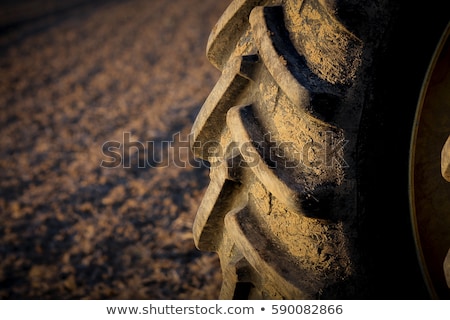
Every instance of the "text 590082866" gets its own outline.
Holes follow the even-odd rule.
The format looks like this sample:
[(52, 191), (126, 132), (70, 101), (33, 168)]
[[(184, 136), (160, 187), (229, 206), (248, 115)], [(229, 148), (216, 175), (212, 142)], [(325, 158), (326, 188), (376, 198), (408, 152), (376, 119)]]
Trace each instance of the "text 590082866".
[(296, 314), (309, 315), (320, 314), (325, 315), (325, 314), (329, 315), (336, 314), (338, 315), (343, 314), (343, 306), (341, 305), (312, 304), (312, 305), (307, 304), (303, 305), (299, 304), (300, 305), (272, 305), (272, 314)]

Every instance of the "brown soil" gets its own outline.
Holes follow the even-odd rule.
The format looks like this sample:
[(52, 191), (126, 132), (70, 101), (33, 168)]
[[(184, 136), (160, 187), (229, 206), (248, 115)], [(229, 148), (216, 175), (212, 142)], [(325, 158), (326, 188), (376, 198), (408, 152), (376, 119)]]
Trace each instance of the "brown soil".
[[(230, 1), (204, 0), (178, 0), (74, 1), (66, 8), (51, 6), (31, 14), (27, 5), (13, 7), (14, 17), (0, 26), (0, 299), (214, 299), (218, 297), (221, 278), (219, 265), (215, 255), (201, 252), (194, 247), (191, 228), (198, 207), (208, 182), (208, 169), (194, 167), (175, 160), (178, 153), (185, 156), (187, 150), (155, 144), (152, 150), (170, 152), (159, 165), (158, 158), (139, 167), (151, 148), (145, 141), (171, 141), (178, 132), (182, 140), (174, 145), (184, 147), (195, 116), (219, 75), (205, 57), (206, 43), (210, 30)], [(102, 160), (110, 162), (103, 146), (108, 141), (121, 142), (122, 165), (114, 168), (101, 167)], [(128, 168), (123, 167), (126, 159), (131, 159)], [(124, 145), (129, 132), (131, 144)], [(146, 148), (139, 148), (139, 140)]]

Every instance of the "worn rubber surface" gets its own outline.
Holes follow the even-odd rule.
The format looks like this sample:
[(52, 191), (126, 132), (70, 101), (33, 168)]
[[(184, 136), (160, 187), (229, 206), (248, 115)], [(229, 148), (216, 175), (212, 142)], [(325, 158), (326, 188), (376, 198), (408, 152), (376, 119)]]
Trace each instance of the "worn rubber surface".
[[(420, 10), (412, 8), (413, 15), (397, 2), (292, 0), (278, 1), (252, 1), (234, 0), (211, 32), (207, 48), (207, 55), (211, 63), (222, 71), (221, 77), (205, 102), (192, 128), (191, 147), (196, 157), (207, 160), (211, 166), (211, 181), (198, 211), (194, 225), (194, 238), (199, 249), (218, 253), (223, 271), (221, 298), (292, 299), (391, 297), (424, 297), (428, 294), (418, 265), (402, 190), (393, 200), (391, 194), (384, 195), (405, 182), (400, 166), (394, 170), (386, 161), (404, 161), (408, 151), (401, 146), (393, 152), (392, 145), (381, 145), (379, 139), (387, 136), (401, 144), (405, 142), (415, 108), (416, 88), (420, 81), (436, 39), (447, 17), (438, 16), (435, 27), (419, 30), (428, 35), (421, 54), (412, 52), (416, 65), (412, 75), (406, 73), (408, 65), (398, 59), (412, 46), (409, 41), (417, 28), (411, 25)], [(404, 85), (411, 91), (403, 100), (404, 107), (393, 108)], [(405, 81), (392, 87), (392, 77), (406, 77)], [(405, 118), (403, 123), (397, 122), (400, 113)], [(402, 132), (395, 137), (394, 127)]]

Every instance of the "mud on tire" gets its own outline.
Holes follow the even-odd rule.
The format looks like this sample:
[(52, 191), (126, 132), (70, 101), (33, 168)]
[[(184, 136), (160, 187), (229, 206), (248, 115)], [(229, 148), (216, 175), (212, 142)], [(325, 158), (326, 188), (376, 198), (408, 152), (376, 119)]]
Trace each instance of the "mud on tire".
[[(429, 296), (415, 248), (409, 214), (407, 166), (411, 129), (421, 84), (435, 46), (449, 18), (436, 7), (390, 1), (288, 0), (282, 1), (234, 0), (229, 6), (211, 33), (207, 48), (207, 56), (212, 64), (222, 71), (222, 75), (204, 104), (192, 128), (191, 147), (196, 157), (206, 160), (210, 165), (211, 182), (200, 205), (194, 224), (195, 243), (199, 250), (218, 252), (223, 274), (222, 299), (420, 298)], [(435, 24), (417, 24), (432, 16)]]

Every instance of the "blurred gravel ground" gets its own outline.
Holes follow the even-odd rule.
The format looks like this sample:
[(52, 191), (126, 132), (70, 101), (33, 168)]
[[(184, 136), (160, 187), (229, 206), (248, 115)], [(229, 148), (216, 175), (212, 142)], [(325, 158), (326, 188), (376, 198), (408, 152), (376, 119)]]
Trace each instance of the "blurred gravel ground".
[[(163, 163), (148, 161), (144, 168), (138, 167), (151, 148), (138, 150), (136, 141), (171, 141), (178, 132), (182, 141), (176, 145), (183, 146), (198, 111), (220, 74), (205, 58), (206, 41), (211, 29), (230, 1), (212, 0), (131, 0), (127, 1), (90, 1), (53, 13), (29, 15), (17, 23), (0, 26), (0, 107), (0, 299), (217, 299), (221, 278), (218, 260), (214, 254), (200, 252), (194, 247), (191, 230), (194, 217), (208, 182), (208, 170), (187, 165), (184, 169), (176, 160), (178, 150), (186, 157), (186, 150), (155, 146), (154, 151), (162, 151)], [(102, 160), (112, 162), (104, 153), (103, 144), (109, 141), (121, 142), (122, 160), (131, 159), (130, 167), (102, 168)], [(15, 13), (20, 18), (20, 9), (15, 8)], [(125, 143), (129, 132), (131, 144)]]

